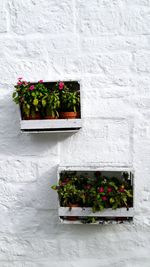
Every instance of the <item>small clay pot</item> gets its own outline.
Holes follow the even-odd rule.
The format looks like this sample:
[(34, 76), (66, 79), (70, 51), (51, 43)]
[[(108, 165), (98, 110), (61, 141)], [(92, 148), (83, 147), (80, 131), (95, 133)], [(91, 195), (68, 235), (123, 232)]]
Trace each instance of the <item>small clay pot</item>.
[[(67, 220), (72, 221), (74, 221), (78, 220), (78, 216), (67, 216)], [(79, 207), (79, 204), (70, 204), (69, 209), (70, 207), (70, 210), (75, 207)]]
[(52, 119), (57, 119), (57, 117), (53, 116), (46, 115), (44, 118), (45, 119), (54, 120)]
[(60, 118), (63, 119), (73, 119), (77, 118), (78, 114), (77, 112), (60, 112)]
[(33, 115), (25, 116), (24, 115), (23, 120), (40, 120), (41, 118), (41, 117), (40, 113), (37, 113)]

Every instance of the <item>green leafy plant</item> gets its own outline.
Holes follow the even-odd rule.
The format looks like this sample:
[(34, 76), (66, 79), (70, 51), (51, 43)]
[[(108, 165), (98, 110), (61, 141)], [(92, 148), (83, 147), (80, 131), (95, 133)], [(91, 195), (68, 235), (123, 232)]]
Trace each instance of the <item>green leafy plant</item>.
[(43, 111), (43, 109), (46, 105), (45, 97), (47, 93), (47, 88), (44, 86), (43, 81), (39, 81), (39, 82), (35, 84), (31, 84), (30, 82), (25, 82), (27, 81), (22, 80), (22, 78), (18, 78), (17, 86), (16, 84), (15, 87), (16, 90), (14, 91), (12, 96), (15, 103), (20, 105), (21, 111), (22, 111), (22, 115), (27, 117), (32, 116), (33, 116), (38, 112), (42, 113)]
[(60, 105), (59, 92), (55, 90), (51, 89), (52, 90), (47, 90), (47, 91), (42, 99), (42, 105), (44, 108), (44, 112), (45, 116), (55, 117), (59, 117), (59, 115), (58, 111), (60, 107)]
[(79, 111), (80, 105), (80, 96), (79, 92), (76, 88), (75, 83), (67, 82), (66, 83), (62, 82), (43, 83), (42, 79), (36, 83), (31, 83), (24, 80), (20, 76), (17, 83), (14, 87), (15, 87), (15, 91), (14, 91), (12, 96), (15, 103), (20, 105), (21, 113), (23, 118), (28, 118), (33, 116), (38, 113), (44, 118), (46, 116), (59, 117), (59, 111), (72, 111), (76, 112)]
[(79, 186), (78, 182), (78, 178), (75, 176), (71, 179), (66, 178), (62, 180), (61, 179), (58, 186), (53, 184), (52, 189), (57, 190), (59, 197), (60, 202), (62, 206), (72, 206), (70, 205), (74, 204), (83, 205), (81, 204), (85, 203), (85, 197), (84, 190), (82, 190)]
[(94, 177), (86, 177), (86, 175), (79, 176), (73, 172), (69, 174), (66, 172), (62, 174), (58, 185), (53, 185), (51, 189), (57, 190), (61, 207), (62, 206), (69, 206), (69, 203), (77, 203), (81, 207), (92, 207), (93, 212), (100, 211), (106, 208), (110, 208), (115, 209), (123, 207), (126, 207), (127, 209), (133, 205), (133, 190), (131, 185), (128, 180), (124, 176), (119, 178), (117, 177), (105, 177), (100, 174), (96, 173)]
[(69, 86), (62, 82), (60, 82), (56, 84), (56, 88), (58, 88), (60, 96), (61, 106), (61, 111), (70, 111), (77, 112), (79, 111), (80, 103), (80, 96), (79, 91), (73, 90), (71, 82)]

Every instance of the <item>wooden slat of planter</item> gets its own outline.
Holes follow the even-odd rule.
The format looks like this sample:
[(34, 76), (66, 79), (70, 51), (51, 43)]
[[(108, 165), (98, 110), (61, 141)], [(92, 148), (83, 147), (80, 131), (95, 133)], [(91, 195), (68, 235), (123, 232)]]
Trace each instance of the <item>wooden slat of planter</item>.
[(72, 224), (77, 225), (75, 224), (86, 225), (84, 224), (89, 225), (103, 225), (101, 224), (106, 225), (114, 225), (122, 223), (128, 225), (132, 224), (131, 223), (131, 221), (127, 220), (121, 221), (123, 220), (118, 221), (120, 220), (107, 220), (109, 221), (105, 220), (102, 220), (100, 219), (94, 223), (84, 223), (80, 220), (71, 221), (69, 220), (64, 219), (60, 219), (60, 224)]
[(128, 211), (126, 208), (122, 208), (114, 210), (113, 210), (110, 208), (103, 211), (93, 213), (91, 208), (72, 208), (70, 211), (69, 207), (59, 207), (59, 216), (80, 216), (97, 217), (133, 217), (134, 213), (134, 209), (132, 208), (131, 207)]
[(47, 129), (51, 130), (62, 129), (67, 129), (71, 130), (72, 129), (81, 128), (82, 126), (82, 124), (81, 119), (59, 119), (55, 120), (21, 120), (21, 130), (42, 130)]

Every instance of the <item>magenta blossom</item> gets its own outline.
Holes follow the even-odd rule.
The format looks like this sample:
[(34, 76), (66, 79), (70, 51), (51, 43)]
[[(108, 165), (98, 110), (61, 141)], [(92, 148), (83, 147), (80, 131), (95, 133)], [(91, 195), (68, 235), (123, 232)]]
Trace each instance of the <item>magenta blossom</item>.
[(18, 81), (20, 82), (17, 82), (17, 85), (20, 85), (18, 86), (22, 85), (22, 82)]
[(35, 86), (33, 85), (31, 85), (30, 88), (31, 91), (34, 90)]
[(37, 82), (42, 83), (43, 83), (43, 80), (40, 80)]
[(110, 187), (108, 187), (107, 191), (108, 193), (112, 192), (112, 188)]
[(106, 196), (102, 196), (102, 200), (105, 201), (107, 200), (107, 197)]
[(102, 187), (101, 186), (98, 190), (99, 193), (103, 193), (104, 192), (104, 188)]
[(62, 90), (64, 87), (64, 83), (63, 82), (59, 82), (59, 90)]

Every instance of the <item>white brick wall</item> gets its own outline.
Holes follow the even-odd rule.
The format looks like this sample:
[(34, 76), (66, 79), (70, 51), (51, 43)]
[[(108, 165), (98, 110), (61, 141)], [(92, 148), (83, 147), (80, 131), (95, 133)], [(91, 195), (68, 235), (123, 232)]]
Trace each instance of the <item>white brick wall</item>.
[[(125, 267), (150, 267), (149, 249), (150, 245), (150, 152), (150, 44), (150, 0), (61, 0), (0, 0), (0, 7), (0, 267)], [(83, 225), (73, 226), (57, 224), (57, 197), (55, 192), (50, 189), (50, 185), (56, 182), (57, 164), (64, 165), (88, 165), (92, 164), (110, 166), (133, 166), (135, 170), (135, 216), (134, 225), (95, 226)], [(41, 79), (47, 80), (60, 79), (81, 79), (83, 128), (76, 134), (43, 134), (33, 135), (19, 133), (19, 115), (17, 106), (12, 102), (11, 96), (16, 79), (20, 76), (24, 76), (27, 80), (34, 81)]]

